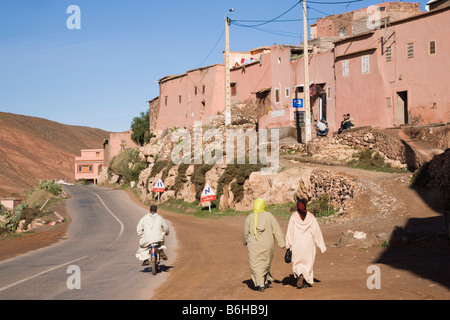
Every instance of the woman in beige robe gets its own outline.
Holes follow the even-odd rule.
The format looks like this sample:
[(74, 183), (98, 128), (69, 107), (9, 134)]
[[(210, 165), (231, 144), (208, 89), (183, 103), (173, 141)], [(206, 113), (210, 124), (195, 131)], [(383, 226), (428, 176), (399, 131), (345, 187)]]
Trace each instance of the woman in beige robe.
[(253, 213), (249, 214), (245, 221), (243, 232), (243, 243), (247, 246), (248, 250), (249, 263), (253, 284), (261, 291), (265, 291), (265, 285), (270, 281), (274, 281), (270, 273), (270, 268), (274, 251), (274, 240), (276, 237), (279, 247), (285, 248), (285, 241), (283, 233), (275, 217), (270, 213), (265, 211), (265, 201), (259, 198), (255, 200)]
[(298, 278), (297, 283), (298, 288), (310, 286), (314, 281), (313, 268), (315, 260), (316, 250), (316, 245), (318, 246), (322, 254), (326, 251), (326, 247), (324, 241), (319, 225), (314, 215), (306, 210), (306, 201), (299, 200), (297, 203), (297, 211), (291, 215), (286, 235), (286, 248), (291, 249), (292, 251), (292, 257), (293, 271), (296, 278)]

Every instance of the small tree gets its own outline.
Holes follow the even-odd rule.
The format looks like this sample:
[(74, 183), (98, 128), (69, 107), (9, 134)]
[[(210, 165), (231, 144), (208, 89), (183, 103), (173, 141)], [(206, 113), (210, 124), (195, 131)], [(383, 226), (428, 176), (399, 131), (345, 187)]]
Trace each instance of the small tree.
[(142, 146), (146, 143), (148, 143), (153, 136), (150, 132), (150, 127), (149, 112), (148, 109), (145, 113), (141, 112), (139, 117), (135, 117), (132, 122), (131, 127), (132, 132), (131, 139), (136, 143)]

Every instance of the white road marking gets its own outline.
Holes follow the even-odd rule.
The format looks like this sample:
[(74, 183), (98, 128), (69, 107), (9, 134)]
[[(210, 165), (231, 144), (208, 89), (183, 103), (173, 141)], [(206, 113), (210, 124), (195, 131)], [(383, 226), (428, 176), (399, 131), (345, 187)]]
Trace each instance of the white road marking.
[(0, 292), (17, 285), (19, 284), (27, 281), (54, 270), (64, 266), (78, 261), (84, 259), (88, 257), (89, 256), (85, 256), (83, 257), (82, 257), (60, 265), (41, 272), (32, 276), (23, 279), (11, 284), (4, 287), (0, 288)]
[[(0, 288), (0, 292), (32, 279), (44, 274), (73, 263), (86, 258), (88, 257), (86, 254), (86, 256), (79, 258), (63, 264), (54, 267), (36, 274), (18, 281), (4, 287)], [(89, 192), (91, 192), (98, 197), (101, 202), (108, 212), (117, 220), (120, 225), (120, 231), (118, 236), (117, 237), (109, 246), (113, 245), (122, 235), (124, 231), (124, 226), (120, 219), (112, 212), (104, 202), (99, 195), (91, 191)]]

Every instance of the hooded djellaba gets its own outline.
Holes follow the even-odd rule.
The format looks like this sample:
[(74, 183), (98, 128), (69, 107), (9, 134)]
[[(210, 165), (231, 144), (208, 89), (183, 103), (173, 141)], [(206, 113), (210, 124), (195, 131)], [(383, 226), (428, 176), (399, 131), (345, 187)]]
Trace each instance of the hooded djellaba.
[(316, 245), (318, 246), (322, 254), (326, 251), (326, 247), (324, 241), (319, 225), (315, 217), (306, 208), (306, 200), (298, 199), (297, 204), (297, 211), (293, 213), (290, 218), (286, 235), (286, 247), (292, 251), (292, 263), (294, 275), (297, 279), (297, 288), (310, 287), (314, 281), (313, 269), (316, 252)]
[(270, 268), (274, 251), (274, 239), (276, 238), (279, 246), (284, 249), (285, 243), (284, 235), (275, 217), (269, 212), (265, 212), (265, 201), (259, 197), (254, 203), (253, 213), (249, 214), (245, 220), (243, 232), (243, 244), (247, 246), (248, 250), (249, 265), (253, 283), (257, 287), (259, 291), (264, 291), (266, 287), (273, 279), (270, 273)]

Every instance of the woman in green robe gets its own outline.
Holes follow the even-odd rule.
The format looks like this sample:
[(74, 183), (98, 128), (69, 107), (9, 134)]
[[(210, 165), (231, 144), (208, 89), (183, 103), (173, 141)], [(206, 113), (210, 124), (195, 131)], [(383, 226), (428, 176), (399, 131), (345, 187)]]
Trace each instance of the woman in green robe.
[(265, 201), (259, 197), (254, 203), (253, 213), (249, 214), (245, 221), (243, 233), (243, 243), (247, 246), (248, 250), (249, 264), (253, 282), (259, 291), (264, 291), (267, 284), (273, 280), (270, 272), (270, 268), (273, 256), (275, 239), (281, 248), (285, 248), (285, 237), (275, 217), (269, 212), (265, 212)]

